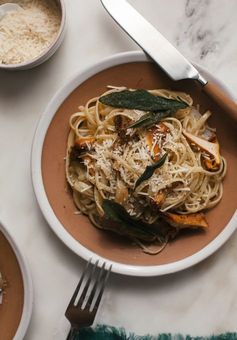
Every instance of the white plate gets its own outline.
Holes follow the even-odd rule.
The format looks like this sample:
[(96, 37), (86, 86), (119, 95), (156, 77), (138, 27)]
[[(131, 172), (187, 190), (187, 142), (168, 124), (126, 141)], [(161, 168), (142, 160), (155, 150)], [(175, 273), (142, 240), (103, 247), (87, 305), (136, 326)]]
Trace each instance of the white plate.
[[(66, 230), (57, 218), (54, 213), (47, 198), (44, 188), (41, 169), (41, 163), (42, 149), (46, 133), (51, 121), (60, 105), (74, 89), (86, 80), (99, 72), (113, 66), (131, 62), (150, 61), (142, 52), (127, 52), (112, 56), (99, 62), (76, 75), (69, 81), (57, 92), (48, 105), (39, 122), (35, 134), (32, 149), (32, 156), (31, 160), (33, 185), (38, 202), (43, 214), (54, 232), (71, 250), (86, 260), (90, 258), (105, 260), (83, 246), (72, 237)], [(213, 241), (196, 253), (184, 259), (169, 264), (150, 266), (137, 266), (119, 263), (107, 260), (108, 263), (113, 265), (112, 270), (117, 273), (134, 276), (157, 276), (179, 271), (194, 265), (211, 255), (226, 242), (236, 229), (237, 225), (237, 211), (234, 215), (224, 229)], [(233, 97), (223, 84), (200, 66), (195, 65), (206, 79), (211, 80), (221, 88), (226, 93)]]
[[(1, 222), (0, 223), (0, 230), (3, 234), (7, 240), (15, 254), (17, 260), (20, 268), (23, 281), (24, 296), (23, 309), (20, 322), (14, 337), (13, 340), (22, 340), (26, 333), (31, 318), (33, 303), (33, 289), (31, 277), (29, 269), (25, 259), (15, 241), (13, 238)], [(3, 302), (4, 304), (4, 299)]]

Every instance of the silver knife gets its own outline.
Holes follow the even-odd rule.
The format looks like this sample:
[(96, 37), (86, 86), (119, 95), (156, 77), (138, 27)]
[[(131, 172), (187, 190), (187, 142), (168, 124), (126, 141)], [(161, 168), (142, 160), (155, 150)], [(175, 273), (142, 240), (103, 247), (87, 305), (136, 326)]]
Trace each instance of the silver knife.
[(125, 0), (100, 0), (104, 7), (112, 17), (131, 38), (156, 62), (164, 71), (169, 77), (176, 81), (183, 79), (193, 79), (201, 84), (202, 90), (214, 100), (222, 109), (228, 113), (237, 121), (237, 104), (232, 100), (218, 87), (214, 84), (207, 81), (189, 61), (155, 28)]

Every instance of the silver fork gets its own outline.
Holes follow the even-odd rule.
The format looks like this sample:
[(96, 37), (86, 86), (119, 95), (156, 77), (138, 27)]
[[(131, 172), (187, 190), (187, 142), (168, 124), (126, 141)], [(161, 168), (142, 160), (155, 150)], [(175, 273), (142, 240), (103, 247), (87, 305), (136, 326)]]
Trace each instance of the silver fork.
[(75, 333), (75, 331), (81, 328), (91, 326), (93, 323), (101, 300), (112, 266), (106, 269), (106, 261), (99, 267), (99, 261), (96, 261), (93, 265), (91, 259), (87, 264), (84, 270), (77, 286), (66, 310), (65, 315), (71, 324), (71, 328), (66, 340), (73, 340)]

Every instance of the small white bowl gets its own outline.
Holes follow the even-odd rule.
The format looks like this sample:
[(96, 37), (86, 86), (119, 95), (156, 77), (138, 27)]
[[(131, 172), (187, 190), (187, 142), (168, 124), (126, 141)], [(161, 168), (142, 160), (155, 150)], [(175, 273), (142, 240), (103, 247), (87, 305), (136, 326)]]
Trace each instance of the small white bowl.
[(41, 64), (46, 61), (54, 54), (61, 44), (65, 35), (66, 27), (66, 9), (65, 5), (64, 0), (54, 0), (58, 3), (61, 13), (61, 22), (59, 30), (56, 39), (54, 39), (50, 45), (41, 53), (36, 57), (32, 59), (22, 63), (14, 64), (0, 64), (0, 69), (7, 70), (23, 70), (30, 69)]

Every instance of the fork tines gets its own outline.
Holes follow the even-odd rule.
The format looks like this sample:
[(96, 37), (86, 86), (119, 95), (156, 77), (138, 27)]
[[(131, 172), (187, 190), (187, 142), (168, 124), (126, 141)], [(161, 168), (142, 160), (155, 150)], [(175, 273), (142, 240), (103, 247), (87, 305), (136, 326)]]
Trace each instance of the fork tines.
[(83, 310), (87, 309), (91, 312), (95, 312), (98, 308), (100, 302), (105, 288), (106, 283), (108, 279), (112, 266), (106, 267), (106, 261), (100, 267), (98, 260), (93, 264), (91, 259), (87, 264), (84, 270), (80, 280), (76, 289), (72, 297), (68, 307), (73, 306), (77, 307)]

